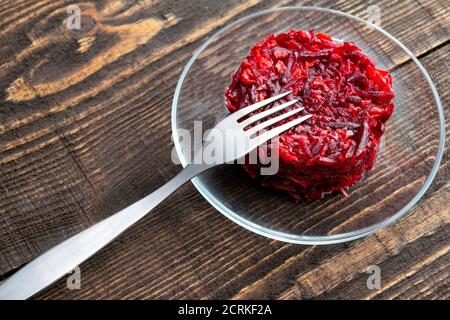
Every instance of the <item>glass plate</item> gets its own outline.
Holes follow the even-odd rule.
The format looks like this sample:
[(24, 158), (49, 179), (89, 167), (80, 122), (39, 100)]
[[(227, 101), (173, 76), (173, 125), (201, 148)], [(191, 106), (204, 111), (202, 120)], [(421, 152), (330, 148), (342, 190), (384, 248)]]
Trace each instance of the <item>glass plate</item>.
[[(209, 38), (194, 54), (185, 67), (177, 84), (172, 106), (172, 123), (173, 137), (178, 157), (184, 167), (192, 154), (179, 136), (179, 129), (185, 129), (192, 133), (196, 121), (202, 121), (202, 131), (209, 129), (228, 114), (224, 100), (224, 91), (231, 81), (231, 76), (254, 44), (271, 33), (277, 34), (288, 31), (292, 28), (328, 33), (335, 39), (354, 42), (375, 61), (377, 67), (389, 70), (393, 78), (395, 111), (388, 122), (374, 169), (361, 181), (350, 188), (350, 194), (348, 198), (338, 194), (327, 195), (321, 200), (303, 203), (294, 203), (284, 194), (260, 187), (239, 165), (226, 165), (215, 168), (192, 180), (196, 188), (214, 207), (228, 218), (251, 231), (270, 238), (293, 243), (314, 245), (337, 243), (360, 238), (392, 223), (401, 217), (417, 203), (427, 190), (436, 174), (443, 153), (444, 143), (444, 115), (439, 97), (431, 78), (421, 64), (403, 44), (385, 31), (366, 21), (346, 13), (315, 7), (283, 7), (258, 12), (240, 19), (221, 29)], [(194, 146), (201, 146), (201, 137), (195, 137)]]

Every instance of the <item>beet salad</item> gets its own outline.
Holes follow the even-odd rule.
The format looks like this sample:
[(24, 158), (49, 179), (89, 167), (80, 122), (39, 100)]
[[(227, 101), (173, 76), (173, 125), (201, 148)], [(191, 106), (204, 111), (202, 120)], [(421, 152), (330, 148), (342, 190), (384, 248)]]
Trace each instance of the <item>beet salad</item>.
[[(313, 114), (311, 118), (279, 136), (279, 172), (275, 175), (260, 175), (259, 164), (245, 164), (244, 169), (264, 186), (287, 192), (295, 200), (322, 198), (327, 193), (337, 191), (347, 195), (349, 187), (362, 179), (365, 173), (373, 167), (384, 129), (384, 125), (391, 115), (394, 108), (392, 101), (394, 97), (391, 77), (388, 72), (377, 68), (372, 60), (352, 42), (336, 42), (327, 34), (310, 31), (298, 31), (292, 30), (287, 33), (269, 36), (253, 46), (249, 54), (240, 65), (232, 77), (232, 81), (225, 93), (226, 103), (229, 110), (233, 112), (259, 101), (291, 90), (291, 94), (277, 101), (275, 105), (298, 98), (297, 104), (281, 112), (288, 112), (292, 108), (305, 107), (304, 114)], [(264, 108), (272, 108), (273, 104)]]

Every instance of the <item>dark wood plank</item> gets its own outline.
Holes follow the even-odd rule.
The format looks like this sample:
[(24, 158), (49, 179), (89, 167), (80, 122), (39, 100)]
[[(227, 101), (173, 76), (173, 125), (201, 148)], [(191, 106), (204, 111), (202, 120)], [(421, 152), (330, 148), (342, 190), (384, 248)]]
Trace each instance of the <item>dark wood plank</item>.
[[(154, 189), (180, 170), (170, 162), (170, 106), (177, 79), (185, 62), (206, 37), (229, 21), (257, 10), (292, 3), (288, 1), (108, 1), (84, 2), (83, 31), (76, 33), (64, 31), (63, 23), (66, 6), (74, 1), (12, 1), (0, 3), (0, 108), (0, 189), (0, 274), (8, 273), (62, 240), (126, 206)], [(440, 226), (448, 212), (444, 201), (448, 195), (448, 153), (435, 183), (425, 202), (393, 229), (388, 229), (380, 241), (373, 237), (347, 245), (313, 248), (283, 244), (256, 236), (231, 223), (209, 206), (191, 185), (187, 185), (141, 222), (95, 257), (82, 265), (82, 291), (67, 291), (64, 279), (38, 297), (43, 298), (172, 298), (339, 297), (339, 289), (349, 281), (347, 292), (358, 286), (362, 271), (355, 267), (344, 270), (332, 262), (358, 253), (361, 269), (372, 245), (379, 250), (378, 256), (387, 268), (396, 265), (391, 253), (382, 246), (400, 234), (408, 240), (392, 243), (392, 250), (427, 251), (423, 259), (430, 259), (423, 273), (415, 273), (418, 281), (441, 270), (445, 273), (433, 278), (434, 283), (449, 281), (442, 263), (447, 256), (441, 242), (448, 242), (448, 234)], [(435, 48), (440, 48), (423, 59), (439, 86), (444, 104), (448, 105), (447, 46), (450, 22), (448, 2), (435, 1), (406, 1), (399, 4), (380, 0), (383, 27), (397, 37), (420, 56)], [(377, 297), (446, 297), (446, 291), (425, 291), (420, 294), (412, 289), (413, 283), (402, 277), (403, 269), (396, 268), (386, 279), (395, 284)], [(319, 1), (316, 5), (334, 8), (365, 17), (367, 6), (364, 1)], [(335, 277), (344, 272), (344, 277), (324, 284), (325, 275), (318, 265), (337, 269)], [(303, 279), (320, 285), (312, 290), (301, 286)], [(406, 63), (407, 56), (395, 56), (395, 64)], [(359, 289), (353, 297), (366, 297), (370, 294)], [(412, 262), (404, 267), (414, 269), (420, 261)], [(417, 238), (408, 229), (417, 231)]]

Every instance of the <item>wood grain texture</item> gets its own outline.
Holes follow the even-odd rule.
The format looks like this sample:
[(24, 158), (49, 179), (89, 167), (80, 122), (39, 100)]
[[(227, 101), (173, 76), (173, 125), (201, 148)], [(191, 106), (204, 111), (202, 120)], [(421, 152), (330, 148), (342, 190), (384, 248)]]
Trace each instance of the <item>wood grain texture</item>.
[[(75, 32), (66, 29), (67, 6), (77, 2), (60, 0), (2, 1), (0, 4), (0, 251), (0, 274), (5, 278), (21, 266), (54, 245), (146, 195), (174, 175), (180, 169), (171, 162), (170, 107), (174, 90), (182, 68), (197, 47), (217, 29), (237, 18), (262, 9), (291, 4), (299, 1), (164, 1), (156, 0), (128, 1), (122, 0), (86, 1), (78, 3), (82, 11), (82, 30)], [(285, 244), (260, 237), (245, 230), (223, 217), (203, 199), (192, 185), (186, 185), (148, 216), (82, 266), (82, 290), (67, 290), (64, 279), (36, 297), (41, 299), (188, 298), (277, 298), (281, 299), (402, 298), (449, 299), (450, 295), (449, 240), (450, 159), (447, 149), (436, 179), (422, 202), (397, 224), (359, 241), (326, 247), (309, 247)], [(418, 0), (414, 1), (377, 1), (381, 9), (383, 28), (397, 37), (419, 57), (436, 84), (449, 120), (449, 57), (450, 9), (448, 1)], [(340, 10), (366, 18), (366, 1), (328, 1), (302, 2)], [(382, 269), (382, 289), (372, 292), (365, 287), (369, 264), (378, 264)], [(392, 63), (402, 66), (409, 62), (406, 56), (398, 55)], [(450, 140), (447, 127), (446, 144)]]

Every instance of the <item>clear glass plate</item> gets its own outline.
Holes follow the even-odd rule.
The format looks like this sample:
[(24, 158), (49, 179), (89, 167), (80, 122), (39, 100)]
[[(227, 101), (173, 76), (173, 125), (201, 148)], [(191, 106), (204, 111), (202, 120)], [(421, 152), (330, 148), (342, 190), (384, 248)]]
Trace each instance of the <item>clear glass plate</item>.
[[(231, 81), (231, 76), (254, 44), (271, 33), (277, 34), (293, 28), (327, 33), (336, 39), (354, 42), (375, 61), (378, 68), (391, 70), (395, 94), (395, 110), (387, 125), (375, 167), (364, 179), (352, 187), (348, 198), (338, 194), (329, 195), (321, 200), (304, 203), (293, 203), (286, 195), (260, 187), (239, 165), (226, 165), (215, 168), (194, 179), (193, 183), (202, 195), (219, 211), (236, 223), (263, 236), (292, 243), (317, 245), (342, 242), (360, 238), (392, 223), (401, 217), (417, 203), (429, 187), (435, 175), (442, 157), (444, 145), (444, 118), (440, 99), (429, 75), (412, 53), (394, 37), (383, 30), (361, 19), (345, 13), (316, 7), (284, 7), (259, 12), (242, 18), (221, 29), (213, 35), (198, 49), (185, 67), (178, 82), (172, 105), (172, 127), (175, 146), (180, 161), (184, 167), (192, 153), (188, 153), (178, 133), (181, 128), (193, 132), (194, 121), (202, 121), (203, 131), (212, 128), (217, 122), (228, 114), (224, 100), (224, 91)], [(195, 146), (201, 145), (201, 137), (195, 137)]]

